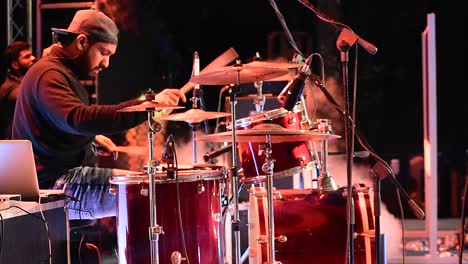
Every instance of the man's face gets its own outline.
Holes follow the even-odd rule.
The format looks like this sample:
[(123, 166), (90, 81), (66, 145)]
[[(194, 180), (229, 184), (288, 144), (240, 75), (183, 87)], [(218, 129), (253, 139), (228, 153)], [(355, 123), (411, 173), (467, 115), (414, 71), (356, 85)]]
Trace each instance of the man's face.
[(19, 54), (18, 59), (12, 63), (12, 67), (18, 72), (24, 75), (31, 66), (35, 63), (36, 59), (36, 57), (32, 55), (32, 50), (28, 49), (29, 50), (22, 50)]
[(85, 49), (79, 62), (81, 69), (91, 77), (95, 76), (102, 70), (109, 66), (110, 58), (116, 51), (117, 45), (109, 43), (101, 42), (94, 42)]

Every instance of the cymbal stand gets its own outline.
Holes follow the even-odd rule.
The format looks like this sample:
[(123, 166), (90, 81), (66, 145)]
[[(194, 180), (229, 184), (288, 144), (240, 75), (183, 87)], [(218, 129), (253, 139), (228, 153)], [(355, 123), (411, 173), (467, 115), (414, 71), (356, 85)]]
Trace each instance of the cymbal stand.
[(197, 149), (196, 136), (198, 128), (200, 124), (201, 123), (196, 122), (197, 123), (189, 123), (189, 124), (192, 128), (192, 142), (193, 146), (192, 151), (192, 158), (193, 164), (197, 164)]
[(148, 118), (147, 118), (149, 127), (148, 134), (149, 156), (148, 164), (149, 186), (149, 192), (150, 196), (149, 199), (150, 217), (149, 238), (150, 242), (151, 262), (153, 264), (159, 264), (159, 244), (158, 246), (159, 235), (163, 233), (163, 227), (158, 225), (157, 222), (156, 197), (156, 187), (155, 176), (157, 168), (159, 165), (159, 161), (154, 160), (154, 150), (153, 146), (154, 140), (154, 133), (162, 130), (162, 125), (152, 119), (153, 114), (154, 110), (147, 110)]
[(266, 135), (266, 144), (259, 146), (259, 153), (265, 155), (265, 162), (262, 166), (262, 170), (265, 174), (267, 179), (267, 195), (268, 217), (268, 232), (267, 236), (268, 242), (268, 263), (277, 264), (282, 262), (275, 261), (275, 240), (274, 217), (274, 210), (273, 191), (274, 185), (273, 187), (274, 164), (275, 161), (272, 156), (272, 142), (271, 135)]
[[(189, 123), (189, 124), (192, 128), (192, 160), (195, 165), (197, 162), (197, 151), (196, 134), (200, 123)], [(200, 92), (200, 84), (195, 84), (195, 85), (192, 91), (192, 98), (190, 99), (192, 102), (192, 109), (197, 109), (198, 107), (198, 103)], [(199, 56), (197, 51), (195, 51), (193, 57), (193, 69), (192, 76), (196, 76), (199, 75), (200, 69), (200, 65)]]
[(239, 92), (241, 80), (240, 79), (240, 72), (243, 70), (242, 65), (238, 59), (235, 65), (237, 72), (237, 85), (231, 85), (229, 89), (230, 99), (231, 122), (232, 126), (232, 165), (231, 170), (232, 184), (232, 190), (233, 212), (234, 210), (233, 218), (231, 226), (234, 233), (234, 264), (239, 264), (241, 255), (240, 253), (241, 249), (240, 244), (240, 231), (239, 208), (238, 194), (239, 182), (239, 178), (237, 166), (238, 162), (237, 152), (236, 131), (236, 113), (237, 93)]

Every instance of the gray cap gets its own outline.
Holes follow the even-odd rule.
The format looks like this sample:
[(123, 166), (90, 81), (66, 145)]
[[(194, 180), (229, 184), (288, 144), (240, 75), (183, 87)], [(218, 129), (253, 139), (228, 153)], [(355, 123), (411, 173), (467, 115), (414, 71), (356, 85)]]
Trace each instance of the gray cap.
[(97, 10), (87, 9), (89, 10), (80, 10), (76, 12), (74, 17), (69, 26), (68, 29), (52, 28), (52, 31), (58, 34), (64, 35), (72, 33), (75, 34), (85, 34), (89, 37), (98, 41), (116, 44), (118, 43), (118, 39), (119, 31), (116, 25), (112, 19), (107, 16), (102, 12)]

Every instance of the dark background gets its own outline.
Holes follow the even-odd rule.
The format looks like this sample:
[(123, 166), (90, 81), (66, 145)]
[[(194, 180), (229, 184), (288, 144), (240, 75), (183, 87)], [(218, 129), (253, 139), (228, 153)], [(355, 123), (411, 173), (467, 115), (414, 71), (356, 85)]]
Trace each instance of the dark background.
[[(350, 85), (357, 81), (356, 123), (359, 129), (378, 154), (387, 159), (400, 159), (402, 166), (400, 179), (405, 186), (411, 186), (410, 179), (404, 175), (408, 173), (408, 160), (415, 155), (421, 155), (423, 151), (422, 75), (421, 34), (425, 28), (427, 13), (436, 13), (437, 61), (437, 78), (439, 177), (442, 186), (456, 185), (455, 198), (450, 198), (449, 187), (443, 187), (441, 193), (445, 195), (446, 207), (451, 203), (458, 203), (466, 171), (467, 132), (466, 125), (466, 59), (463, 35), (466, 29), (466, 4), (449, 1), (358, 1), (310, 1), (326, 16), (351, 27), (357, 35), (379, 47), (377, 54), (372, 55), (359, 48), (356, 54), (355, 46), (350, 50), (349, 75)], [(215, 1), (211, 0), (191, 1), (109, 0), (105, 6), (122, 29), (118, 52), (111, 58), (111, 66), (100, 75), (98, 96), (100, 103), (116, 103), (139, 95), (150, 87), (157, 91), (167, 87), (180, 87), (189, 80), (192, 67), (192, 56), (194, 51), (199, 51), (202, 68), (230, 47), (234, 47), (239, 54), (242, 62), (248, 62), (258, 51), (264, 59), (273, 59), (278, 55), (292, 55), (291, 47), (284, 39), (284, 31), (269, 2), (264, 0)], [(277, 0), (277, 4), (290, 30), (296, 38), (304, 55), (316, 52), (321, 54), (324, 60), (326, 76), (335, 77), (340, 82), (342, 66), (335, 43), (340, 32), (337, 28), (319, 19), (312, 12), (297, 1)], [(42, 48), (51, 44), (50, 27), (67, 27), (75, 10), (43, 10)], [(211, 111), (217, 108), (220, 86), (203, 86), (206, 109)], [(6, 22), (5, 9), (6, 3), (2, 3), (2, 20), (0, 50), (6, 46)], [(191, 131), (181, 124), (171, 124), (175, 134)], [(281, 83), (275, 83), (275, 91), (282, 88)], [(454, 173), (457, 180), (455, 184), (450, 177)], [(67, 2), (47, 0), (42, 3)], [(357, 74), (353, 75), (357, 58)], [(180, 136), (191, 137), (186, 133)], [(452, 214), (446, 211), (443, 216)], [(241, 95), (247, 93), (241, 89)]]

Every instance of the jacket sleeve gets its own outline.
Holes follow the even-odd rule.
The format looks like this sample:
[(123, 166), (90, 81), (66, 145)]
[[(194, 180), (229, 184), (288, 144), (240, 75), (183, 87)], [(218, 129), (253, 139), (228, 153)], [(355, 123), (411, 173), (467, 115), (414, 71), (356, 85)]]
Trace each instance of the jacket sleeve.
[(59, 129), (73, 134), (90, 136), (98, 134), (114, 134), (124, 131), (140, 124), (146, 120), (146, 113), (138, 112), (118, 112), (116, 111), (127, 106), (139, 104), (142, 100), (131, 100), (115, 105), (86, 105), (80, 98), (79, 91), (75, 91), (71, 88), (70, 81), (64, 74), (54, 70), (47, 70), (38, 81), (35, 92), (36, 96), (38, 110), (44, 118), (50, 122)]

